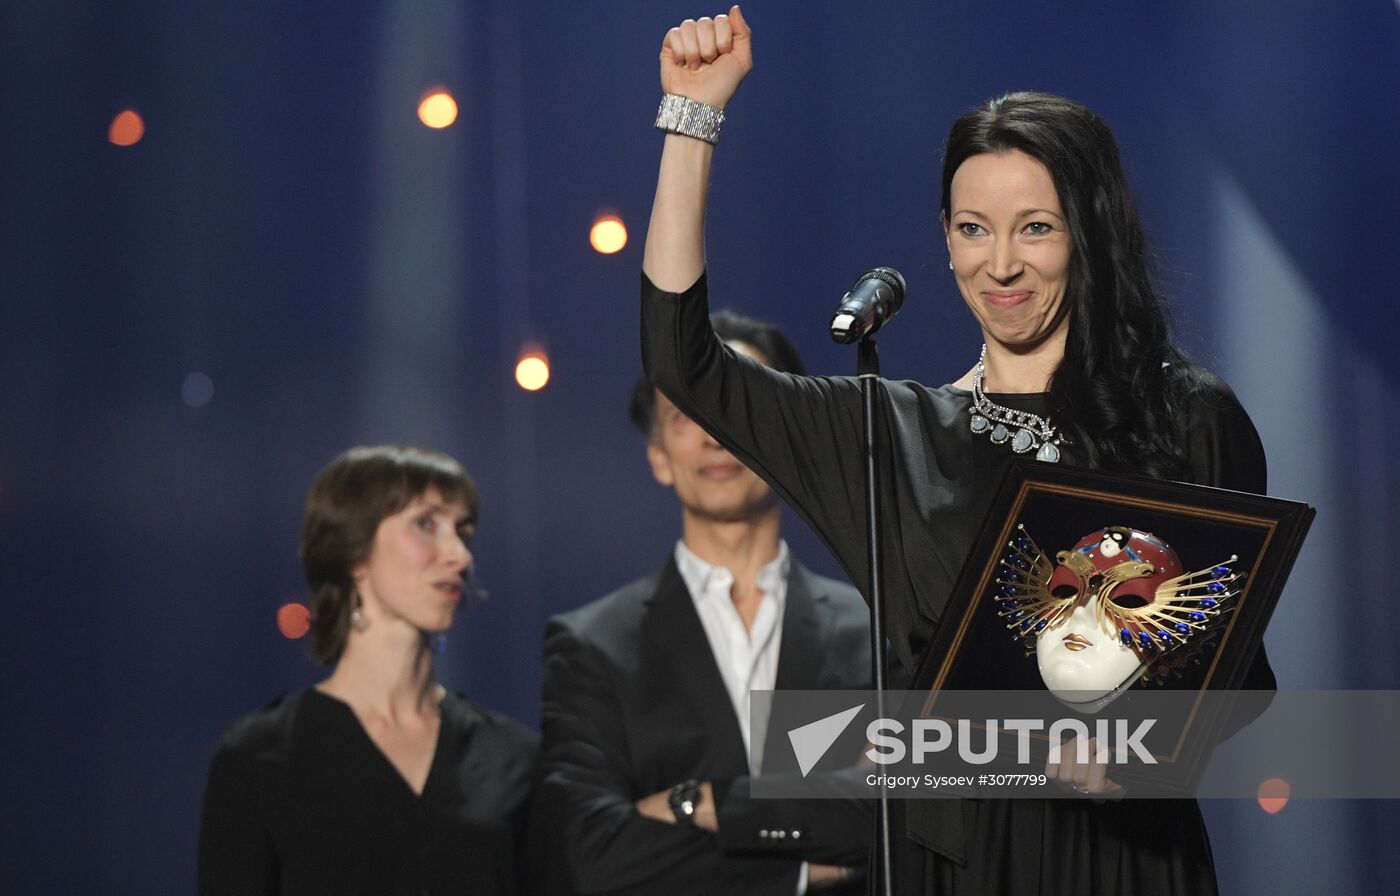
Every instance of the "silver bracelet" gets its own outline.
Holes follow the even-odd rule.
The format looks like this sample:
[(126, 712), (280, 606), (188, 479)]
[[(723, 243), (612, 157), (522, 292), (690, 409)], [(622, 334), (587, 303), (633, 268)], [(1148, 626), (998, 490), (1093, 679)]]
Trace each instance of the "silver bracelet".
[(656, 128), (702, 140), (711, 144), (717, 144), (725, 113), (720, 109), (680, 95), (667, 93), (663, 96), (655, 123)]

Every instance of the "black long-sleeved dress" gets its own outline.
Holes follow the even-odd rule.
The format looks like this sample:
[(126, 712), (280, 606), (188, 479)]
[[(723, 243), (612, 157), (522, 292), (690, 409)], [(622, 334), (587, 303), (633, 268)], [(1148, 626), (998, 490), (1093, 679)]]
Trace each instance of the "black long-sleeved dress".
[(372, 741), (348, 704), (312, 688), (280, 699), (234, 725), (212, 760), (204, 803), (199, 856), (200, 896), (332, 894), (347, 896), (482, 894), (509, 896), (520, 892), (522, 843), (537, 753), (536, 736), (524, 726), (449, 692), (443, 699), (437, 745), (423, 793), (417, 795)]
[[(733, 352), (715, 337), (709, 325), (705, 276), (682, 294), (663, 293), (642, 276), (642, 352), (646, 369), (656, 387), (768, 482), (815, 529), (862, 593), (868, 594), (860, 388), (856, 378), (802, 377), (776, 372)], [(950, 894), (1210, 894), (1216, 890), (1210, 849), (1199, 809), (1194, 800), (1095, 802), (1066, 800), (968, 800), (907, 800), (906, 833), (895, 867), (896, 891)], [(881, 430), (883, 564), (888, 636), (901, 661), (911, 669), (929, 641), (1013, 452), (969, 431), (970, 392), (950, 386), (933, 389), (911, 382), (879, 381), (877, 423)], [(1185, 429), (1191, 477), (1197, 483), (1259, 493), (1265, 490), (1265, 456), (1255, 428), (1227, 386), (1215, 380), (1192, 400)], [(994, 399), (1012, 409), (1047, 414), (1047, 394), (1005, 394)], [(1261, 649), (1246, 687), (1272, 691), (1273, 676)], [(1066, 446), (1065, 461), (1075, 463), (1071, 446)]]

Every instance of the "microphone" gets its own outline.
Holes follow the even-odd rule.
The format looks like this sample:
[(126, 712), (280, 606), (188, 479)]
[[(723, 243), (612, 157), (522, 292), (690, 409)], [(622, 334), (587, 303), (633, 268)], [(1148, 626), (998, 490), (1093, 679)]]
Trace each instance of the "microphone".
[(832, 318), (829, 327), (832, 338), (839, 343), (851, 343), (874, 334), (887, 321), (896, 315), (902, 306), (906, 287), (904, 279), (894, 268), (878, 267), (861, 276), (842, 300), (841, 304)]

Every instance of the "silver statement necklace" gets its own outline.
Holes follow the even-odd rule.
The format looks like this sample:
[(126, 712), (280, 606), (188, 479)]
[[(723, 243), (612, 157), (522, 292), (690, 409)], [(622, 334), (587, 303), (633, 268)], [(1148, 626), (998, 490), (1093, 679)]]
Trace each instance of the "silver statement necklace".
[(990, 442), (1000, 445), (1010, 440), (1013, 453), (1024, 454), (1034, 450), (1036, 459), (1048, 463), (1059, 462), (1061, 455), (1059, 446), (1064, 440), (1048, 419), (1034, 413), (1017, 411), (992, 402), (983, 391), (986, 346), (984, 342), (979, 357), (973, 383), (970, 428), (974, 434), (989, 433)]

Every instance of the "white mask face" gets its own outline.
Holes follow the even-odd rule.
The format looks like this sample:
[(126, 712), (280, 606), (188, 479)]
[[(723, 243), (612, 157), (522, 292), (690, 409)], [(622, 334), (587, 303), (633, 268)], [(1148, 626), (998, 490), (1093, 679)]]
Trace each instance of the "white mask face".
[(1072, 706), (1094, 712), (1111, 702), (1117, 692), (1136, 681), (1147, 665), (1137, 651), (1123, 644), (1116, 632), (1105, 632), (1099, 620), (1099, 596), (1094, 596), (1076, 606), (1064, 623), (1041, 632), (1036, 638), (1036, 660), (1044, 683), (1056, 698)]
[(1242, 575), (1231, 569), (1238, 557), (1187, 574), (1171, 545), (1149, 533), (1114, 525), (1084, 537), (1071, 549), (1058, 552), (1052, 560), (1020, 526), (1001, 562), (990, 595), (1008, 629), (1034, 651), (1042, 680), (1056, 698), (1082, 712), (1093, 713), (1105, 707), (1146, 674), (1163, 672), (1157, 662), (1188, 640), (1200, 647), (1199, 637), (1221, 613), (1221, 603), (1235, 598)]

